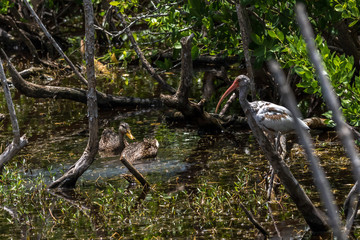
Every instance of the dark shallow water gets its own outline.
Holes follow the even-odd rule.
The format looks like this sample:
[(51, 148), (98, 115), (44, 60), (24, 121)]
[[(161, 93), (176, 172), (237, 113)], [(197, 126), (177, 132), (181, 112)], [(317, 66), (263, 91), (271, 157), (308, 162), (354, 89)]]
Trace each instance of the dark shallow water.
[[(162, 110), (138, 110), (126, 111), (120, 109), (109, 111), (100, 111), (101, 130), (106, 127), (117, 127), (121, 120), (128, 122), (136, 139), (156, 138), (160, 144), (158, 155), (155, 160), (142, 162), (134, 166), (155, 186), (157, 192), (171, 193), (184, 191), (191, 192), (199, 188), (218, 187), (231, 190), (235, 188), (240, 176), (246, 177), (248, 185), (242, 187), (249, 188), (249, 196), (258, 195), (269, 169), (268, 164), (259, 150), (255, 140), (247, 129), (233, 131), (234, 136), (230, 138), (224, 134), (200, 136), (196, 130), (189, 127), (181, 128), (172, 127), (165, 123)], [(21, 131), (29, 136), (29, 144), (12, 162), (21, 168), (20, 174), (26, 179), (33, 179), (42, 176), (46, 185), (59, 176), (80, 157), (87, 141), (87, 128), (86, 107), (82, 104), (61, 100), (28, 99), (22, 96), (14, 96)], [(200, 238), (227, 238), (250, 239), (255, 237), (256, 231), (246, 218), (232, 215), (224, 215), (216, 221), (234, 224), (228, 227), (217, 225), (211, 227), (198, 223), (190, 224), (195, 218), (189, 212), (182, 216), (183, 220), (164, 218), (162, 223), (167, 231), (180, 227), (179, 222), (188, 230), (170, 235), (180, 238), (187, 238), (191, 235)], [(71, 222), (59, 225), (47, 220), (47, 225), (43, 225), (36, 207), (27, 214), (34, 219), (30, 228), (25, 225), (12, 223), (9, 211), (1, 209), (8, 206), (0, 206), (0, 238), (7, 239), (18, 239), (25, 235), (31, 238), (46, 238), (47, 234), (52, 231), (51, 238), (85, 239), (94, 237), (84, 229), (74, 228)], [(328, 133), (314, 132), (317, 150), (335, 193), (338, 204), (342, 203), (353, 182), (348, 161), (344, 156), (343, 150), (334, 137)], [(116, 157), (104, 158), (98, 156), (93, 164), (79, 180), (78, 187), (95, 199), (98, 188), (102, 188), (103, 184), (110, 184), (116, 188), (123, 188), (127, 186), (121, 175), (128, 172)], [(307, 229), (302, 218), (290, 201), (284, 199), (284, 208), (280, 202), (270, 204), (274, 218), (285, 239), (301, 239)], [(318, 195), (315, 191), (309, 170), (300, 148), (294, 147), (288, 162), (294, 174), (319, 206)], [(251, 207), (262, 224), (274, 233), (273, 222), (264, 206), (253, 201)], [(2, 149), (11, 139), (11, 127), (8, 119), (0, 124), (0, 142)], [(137, 225), (135, 238), (145, 238), (149, 235), (142, 235), (141, 230), (147, 231), (153, 225), (149, 224), (150, 216)], [(105, 239), (116, 239), (115, 230), (101, 237)], [(184, 198), (179, 200), (179, 209), (186, 209)], [(0, 112), (7, 113), (3, 99)], [(152, 193), (144, 200), (149, 202), (154, 201)], [(133, 232), (129, 232), (126, 238), (131, 238)], [(27, 187), (31, 193), (31, 183)], [(158, 227), (153, 231), (159, 231)]]

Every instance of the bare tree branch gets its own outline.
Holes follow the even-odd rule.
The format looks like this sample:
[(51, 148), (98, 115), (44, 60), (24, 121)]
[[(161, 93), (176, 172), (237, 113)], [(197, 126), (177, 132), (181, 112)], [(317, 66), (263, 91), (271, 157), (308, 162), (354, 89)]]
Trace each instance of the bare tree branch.
[(269, 237), (269, 233), (265, 230), (265, 228), (261, 226), (261, 225), (255, 218), (251, 212), (247, 210), (245, 206), (241, 202), (239, 203), (241, 208), (244, 212), (250, 221), (264, 236), (266, 239), (268, 235)]
[(161, 76), (157, 74), (155, 70), (147, 60), (138, 45), (130, 30), (127, 26), (126, 22), (123, 16), (119, 11), (117, 14), (118, 18), (119, 17), (121, 22), (125, 29), (125, 33), (126, 33), (134, 49), (142, 63), (146, 69), (151, 75), (153, 77), (157, 80), (164, 89), (173, 94), (175, 93), (175, 89), (164, 81)]
[(319, 159), (316, 157), (313, 144), (310, 137), (309, 133), (301, 127), (299, 118), (301, 114), (299, 109), (297, 108), (297, 104), (294, 95), (286, 81), (285, 73), (281, 71), (280, 67), (275, 61), (269, 62), (269, 68), (279, 85), (283, 97), (284, 97), (286, 105), (291, 112), (294, 117), (296, 131), (301, 143), (305, 150), (308, 161), (310, 162), (310, 166), (313, 174), (315, 184), (317, 188), (320, 193), (321, 198), (328, 212), (330, 225), (332, 226), (335, 235), (340, 239), (346, 239), (346, 238), (341, 230), (341, 223), (340, 218), (338, 214), (339, 211), (336, 205), (334, 204), (335, 200), (333, 195), (330, 189), (330, 185), (325, 175), (324, 170), (320, 166)]
[(251, 61), (250, 50), (249, 52), (250, 36), (251, 32), (250, 27), (247, 20), (247, 14), (245, 9), (238, 3), (236, 3), (237, 16), (238, 18), (241, 34), (243, 48), (245, 59), (247, 71), (250, 79), (250, 83), (251, 95), (253, 102), (256, 98), (256, 91), (255, 87), (254, 76)]
[(87, 84), (87, 81), (81, 74), (77, 69), (75, 66), (62, 50), (55, 40), (47, 30), (40, 19), (32, 8), (27, 0), (22, 1), (24, 2), (27, 7), (38, 24), (50, 41), (55, 48), (59, 53), (68, 63), (75, 73), (80, 79), (84, 84)]
[(0, 59), (0, 73), (1, 83), (3, 87), (4, 93), (6, 100), (10, 116), (10, 119), (12, 124), (12, 128), (14, 136), (12, 143), (6, 147), (5, 151), (0, 155), (0, 175), (2, 172), (3, 168), (6, 163), (10, 160), (26, 145), (27, 145), (28, 141), (25, 135), (24, 134), (21, 138), (20, 136), (20, 132), (18, 123), (14, 106), (12, 100), (11, 95), (4, 70), (1, 58)]
[(247, 117), (247, 121), (259, 145), (265, 156), (270, 163), (274, 170), (278, 175), (282, 183), (299, 210), (302, 214), (305, 220), (313, 232), (323, 232), (327, 231), (329, 227), (323, 214), (320, 210), (316, 208), (291, 172), (286, 164), (272, 146), (262, 130), (258, 125), (256, 121), (253, 116), (252, 108), (247, 100), (247, 92), (241, 91), (240, 88), (239, 97), (239, 101), (242, 108)]
[[(353, 136), (344, 119), (340, 109), (340, 104), (338, 99), (332, 87), (322, 61), (320, 54), (316, 48), (313, 32), (309, 21), (307, 17), (305, 8), (304, 4), (298, 3), (296, 6), (296, 14), (298, 23), (303, 36), (305, 40), (309, 56), (316, 70), (317, 75), (320, 83), (323, 96), (328, 108), (328, 109), (332, 111), (332, 117), (336, 125), (338, 135), (341, 140), (344, 147), (347, 155), (350, 159), (352, 163), (352, 169), (354, 178), (356, 182), (360, 182), (360, 161), (355, 146)], [(360, 185), (358, 184), (357, 192), (360, 193)]]
[(98, 113), (96, 89), (96, 84), (94, 62), (94, 46), (95, 38), (94, 21), (94, 17), (93, 8), (91, 0), (84, 0), (85, 26), (85, 38), (86, 36), (85, 47), (86, 69), (88, 80), (87, 103), (88, 108), (89, 128), (89, 137), (88, 142), (86, 148), (78, 161), (61, 177), (49, 185), (49, 188), (74, 188), (77, 180), (90, 166), (93, 162), (98, 151)]

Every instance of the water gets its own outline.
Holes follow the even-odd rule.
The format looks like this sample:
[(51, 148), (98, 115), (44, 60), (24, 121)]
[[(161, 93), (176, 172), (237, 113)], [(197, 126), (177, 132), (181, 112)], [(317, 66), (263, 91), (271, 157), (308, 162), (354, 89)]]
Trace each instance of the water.
[[(141, 193), (141, 187), (129, 188), (127, 183), (121, 176), (128, 172), (121, 164), (117, 157), (105, 158), (98, 156), (93, 164), (79, 180), (77, 190), (80, 196), (71, 201), (50, 193), (42, 192), (41, 187), (34, 187), (32, 181), (41, 178), (46, 185), (59, 176), (80, 157), (87, 142), (87, 128), (86, 107), (82, 104), (72, 102), (65, 100), (31, 99), (13, 94), (21, 131), (29, 136), (29, 144), (11, 163), (8, 167), (20, 169), (19, 177), (24, 179), (24, 190), (14, 192), (14, 196), (4, 195), (0, 203), (0, 238), (15, 239), (23, 238), (74, 239), (102, 238), (111, 239), (123, 237), (127, 239), (159, 237), (168, 238), (223, 238), (254, 239), (258, 232), (248, 220), (238, 205), (239, 200), (251, 211), (260, 222), (276, 236), (271, 215), (267, 209), (271, 208), (274, 220), (284, 236), (293, 239), (299, 239), (308, 231), (305, 223), (287, 195), (280, 187), (278, 199), (267, 206), (264, 206), (265, 180), (269, 170), (268, 163), (259, 151), (255, 140), (247, 129), (241, 130), (233, 130), (234, 136), (218, 135), (199, 135), (196, 129), (190, 127), (180, 128), (172, 127), (164, 121), (162, 109), (124, 111), (124, 108), (99, 112), (101, 130), (106, 127), (117, 128), (120, 121), (128, 122), (136, 139), (155, 138), (161, 143), (156, 160), (143, 162), (135, 165), (152, 185), (152, 190), (146, 197), (141, 206), (132, 211), (128, 211)], [(347, 159), (343, 157), (343, 150), (333, 136), (321, 132), (317, 141), (317, 151), (327, 172), (339, 204), (344, 201), (344, 197), (351, 187), (352, 180)], [(319, 206), (320, 201), (313, 185), (307, 163), (300, 148), (295, 147), (288, 162), (293, 173)], [(11, 126), (8, 119), (0, 124), (0, 145), (3, 149), (7, 142), (11, 141)], [(24, 198), (23, 206), (9, 205)], [(157, 86), (149, 85), (150, 92), (144, 94), (149, 97)], [(3, 99), (0, 112), (7, 113)], [(11, 211), (17, 212), (19, 219), (10, 215)], [(20, 199), (12, 202), (9, 198)]]

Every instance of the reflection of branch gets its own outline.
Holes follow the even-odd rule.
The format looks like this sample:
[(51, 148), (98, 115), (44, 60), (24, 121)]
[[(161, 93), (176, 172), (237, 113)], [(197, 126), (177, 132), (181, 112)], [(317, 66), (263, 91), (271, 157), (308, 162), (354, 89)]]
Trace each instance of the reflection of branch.
[(28, 141), (25, 135), (24, 134), (21, 138), (20, 136), (20, 132), (18, 123), (14, 106), (12, 100), (10, 91), (7, 82), (1, 59), (0, 60), (0, 73), (1, 83), (3, 87), (4, 93), (6, 100), (10, 117), (11, 122), (14, 136), (12, 143), (8, 146), (7, 146), (5, 150), (0, 156), (0, 175), (2, 171), (5, 164), (10, 160), (26, 145), (27, 145)]
[(68, 63), (72, 69), (75, 73), (80, 79), (84, 84), (87, 84), (87, 81), (81, 74), (77, 69), (75, 66), (62, 50), (55, 40), (47, 30), (45, 26), (43, 24), (40, 19), (30, 5), (27, 0), (22, 1), (24, 2), (27, 7), (38, 24), (50, 41), (55, 48), (59, 53)]
[(120, 19), (121, 22), (125, 29), (125, 31), (134, 49), (142, 63), (146, 69), (151, 75), (151, 76), (157, 80), (164, 89), (171, 93), (175, 93), (175, 89), (164, 81), (161, 76), (157, 74), (155, 70), (147, 60), (138, 45), (129, 28), (127, 28), (125, 20), (123, 16), (119, 11), (117, 15)]

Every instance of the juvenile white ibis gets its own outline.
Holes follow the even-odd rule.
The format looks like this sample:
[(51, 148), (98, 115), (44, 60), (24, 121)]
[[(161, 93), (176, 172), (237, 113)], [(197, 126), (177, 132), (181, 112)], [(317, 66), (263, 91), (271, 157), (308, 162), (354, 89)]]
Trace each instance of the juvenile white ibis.
[[(292, 132), (295, 130), (294, 125), (294, 120), (290, 111), (286, 108), (282, 106), (272, 103), (264, 101), (254, 101), (249, 103), (253, 116), (258, 125), (261, 129), (269, 134), (273, 135), (277, 135), (278, 141), (280, 134), (284, 134)], [(241, 92), (246, 96), (249, 91), (250, 87), (250, 80), (247, 76), (243, 75), (239, 75), (234, 81), (233, 83), (226, 91), (222, 96), (217, 105), (215, 112), (216, 113), (221, 103), (224, 99), (227, 96), (233, 91), (237, 88)], [(309, 130), (309, 128), (306, 123), (299, 119), (302, 128)]]

